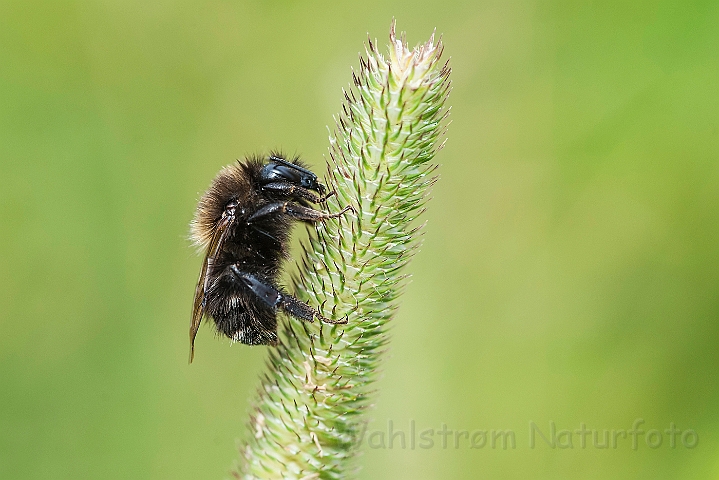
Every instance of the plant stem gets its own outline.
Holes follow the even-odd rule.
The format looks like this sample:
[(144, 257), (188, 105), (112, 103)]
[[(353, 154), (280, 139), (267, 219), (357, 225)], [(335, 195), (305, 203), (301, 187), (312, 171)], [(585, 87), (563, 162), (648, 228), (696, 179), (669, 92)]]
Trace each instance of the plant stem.
[(368, 41), (359, 72), (353, 73), (353, 88), (345, 94), (341, 112), (336, 118), (336, 130), (330, 135), (328, 183), (337, 193), (327, 203), (328, 211), (338, 211), (350, 204), (355, 211), (315, 226), (297, 275), (292, 278), (296, 297), (320, 309), (324, 316), (337, 320), (347, 318), (347, 325), (311, 324), (288, 318), (281, 322), (280, 344), (269, 350), (267, 372), (263, 375), (251, 419), (249, 439), (242, 445), (239, 470), (232, 473), (239, 478), (348, 478), (358, 469), (352, 460), (358, 453), (366, 420), (364, 412), (371, 405), (372, 389), (388, 339), (388, 324), (398, 308), (398, 299), (406, 283), (405, 267), (418, 248), (422, 225), (418, 224), (431, 186), (436, 180), (432, 159), (441, 146), (439, 142), (450, 110), (444, 106), (450, 89), (448, 64), (441, 64), (442, 42), (434, 43), (434, 35), (426, 42), (409, 51), (404, 35), (396, 39), (394, 20), (390, 30), (389, 58), (382, 56), (374, 42)]

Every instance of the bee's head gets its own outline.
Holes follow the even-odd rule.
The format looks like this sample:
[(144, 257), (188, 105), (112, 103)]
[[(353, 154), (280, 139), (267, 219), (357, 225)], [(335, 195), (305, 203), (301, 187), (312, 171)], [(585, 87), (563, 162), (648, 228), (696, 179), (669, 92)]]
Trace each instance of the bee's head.
[(313, 190), (323, 195), (327, 188), (317, 180), (317, 176), (312, 172), (300, 166), (296, 165), (276, 156), (271, 156), (270, 161), (262, 169), (260, 173), (260, 181), (264, 184), (275, 182), (286, 182), (309, 190)]

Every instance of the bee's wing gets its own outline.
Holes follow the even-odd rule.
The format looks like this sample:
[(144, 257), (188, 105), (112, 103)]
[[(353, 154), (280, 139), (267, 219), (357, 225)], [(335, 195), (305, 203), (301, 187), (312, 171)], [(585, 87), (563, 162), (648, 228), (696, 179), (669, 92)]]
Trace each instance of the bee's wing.
[(205, 312), (204, 297), (207, 285), (207, 275), (210, 264), (222, 247), (226, 238), (228, 230), (232, 220), (231, 216), (223, 216), (214, 232), (207, 249), (206, 255), (203, 262), (195, 293), (191, 323), (190, 328), (190, 337), (191, 345), (189, 363), (192, 363), (194, 356), (194, 341), (203, 316)]

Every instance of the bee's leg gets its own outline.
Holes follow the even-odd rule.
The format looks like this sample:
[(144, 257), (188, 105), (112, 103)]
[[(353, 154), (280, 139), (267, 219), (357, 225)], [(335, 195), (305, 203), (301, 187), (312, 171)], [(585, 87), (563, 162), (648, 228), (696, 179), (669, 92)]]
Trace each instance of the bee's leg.
[(336, 218), (341, 216), (348, 211), (352, 210), (354, 213), (354, 209), (349, 205), (340, 211), (332, 214), (325, 213), (300, 205), (290, 203), (285, 207), (285, 212), (292, 217), (301, 220), (319, 222), (331, 218)]
[(332, 320), (325, 317), (304, 302), (302, 302), (293, 296), (288, 294), (283, 294), (283, 301), (281, 305), (283, 309), (290, 315), (305, 320), (309, 322), (313, 322), (313, 318), (316, 317), (323, 323), (336, 324), (347, 324), (349, 319), (345, 318), (340, 320)]
[(311, 323), (314, 322), (314, 317), (319, 315), (318, 312), (308, 305), (295, 298), (294, 296), (287, 294), (283, 294), (283, 299), (281, 305), (282, 309), (291, 316), (307, 321)]
[(278, 289), (268, 282), (264, 281), (249, 273), (243, 271), (236, 265), (231, 265), (230, 269), (236, 278), (253, 292), (263, 303), (272, 308), (277, 308), (282, 302), (282, 294)]
[(262, 186), (262, 190), (267, 190), (273, 193), (293, 198), (300, 198), (313, 203), (320, 203), (325, 201), (333, 195), (335, 194), (335, 190), (327, 194), (319, 196), (307, 189), (289, 182), (278, 181), (269, 183)]
[(280, 213), (284, 213), (286, 206), (288, 202), (275, 202), (263, 206), (256, 211), (247, 219), (247, 223), (249, 224), (256, 220), (273, 214)]
[(316, 316), (322, 323), (337, 324), (348, 324), (348, 319), (334, 320), (326, 318), (317, 310), (315, 310), (307, 304), (288, 294), (280, 292), (283, 297), (280, 305), (285, 312), (294, 317), (302, 319), (309, 322), (313, 322)]
[(351, 206), (347, 206), (341, 211), (337, 213), (331, 214), (324, 213), (310, 208), (288, 202), (274, 202), (266, 205), (259, 209), (248, 219), (248, 223), (265, 216), (278, 213), (283, 213), (300, 220), (312, 221), (316, 222), (331, 218), (338, 217), (350, 210), (353, 210)]
[(320, 195), (319, 202), (324, 202), (331, 197), (337, 193), (335, 192), (337, 191), (333, 190), (328, 193), (321, 196)]
[(268, 306), (274, 309), (281, 308), (287, 313), (292, 316), (310, 322), (314, 322), (314, 316), (327, 323), (347, 323), (347, 320), (337, 322), (327, 319), (311, 307), (297, 299), (293, 296), (283, 292), (269, 282), (262, 280), (251, 274), (240, 270), (236, 264), (230, 267), (234, 275), (260, 299), (264, 303)]

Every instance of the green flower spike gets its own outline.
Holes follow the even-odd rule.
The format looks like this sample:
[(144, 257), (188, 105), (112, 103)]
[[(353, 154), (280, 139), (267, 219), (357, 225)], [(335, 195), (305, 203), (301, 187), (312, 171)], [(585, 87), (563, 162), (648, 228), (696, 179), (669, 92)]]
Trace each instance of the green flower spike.
[(423, 212), (431, 185), (435, 182), (433, 158), (439, 148), (449, 110), (445, 105), (450, 89), (450, 68), (439, 61), (443, 49), (441, 41), (434, 43), (434, 33), (427, 42), (409, 50), (404, 35), (397, 39), (393, 20), (390, 32), (389, 59), (382, 56), (375, 43), (368, 41), (365, 58), (360, 57), (361, 71), (353, 73), (354, 88), (344, 94), (345, 100), (330, 139), (329, 155), (333, 164), (328, 170), (328, 183), (337, 193), (327, 203), (328, 211), (335, 212), (350, 204), (354, 210), (315, 226), (297, 275), (293, 277), (294, 293), (309, 305), (318, 306), (325, 317), (349, 321), (344, 325), (301, 322), (293, 318), (282, 321), (279, 345), (269, 349), (267, 372), (263, 375), (249, 426), (249, 438), (241, 447), (237, 478), (346, 479), (358, 470), (353, 460), (359, 450), (365, 423), (365, 410), (371, 405), (372, 385), (378, 375), (383, 350), (388, 341), (388, 324), (398, 308), (398, 300), (406, 283), (405, 267), (419, 246), (421, 225), (416, 222)]

